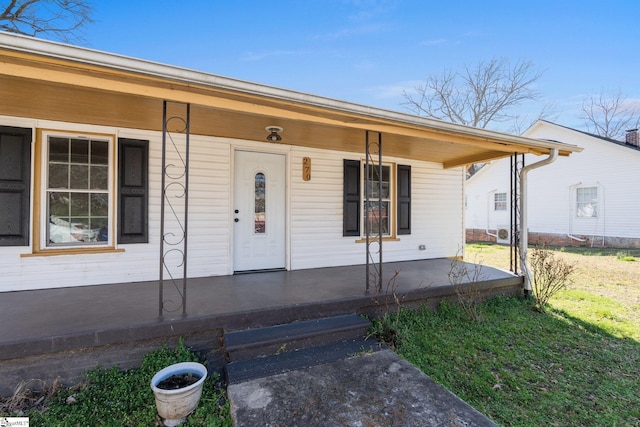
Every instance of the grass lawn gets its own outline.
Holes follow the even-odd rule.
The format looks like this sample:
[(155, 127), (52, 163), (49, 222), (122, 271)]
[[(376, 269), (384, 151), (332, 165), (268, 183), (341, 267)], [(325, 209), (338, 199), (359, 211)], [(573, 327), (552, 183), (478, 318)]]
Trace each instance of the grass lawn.
[[(564, 310), (571, 315), (590, 323), (601, 327), (607, 332), (618, 337), (628, 337), (640, 342), (640, 249), (564, 248), (555, 248), (554, 253), (567, 262), (575, 265), (576, 269), (573, 275), (573, 282), (552, 300), (552, 308), (559, 310)], [(509, 247), (489, 244), (468, 244), (465, 249), (465, 259), (484, 265), (507, 269), (509, 268)]]
[[(452, 302), (442, 304), (439, 310), (401, 311), (397, 318), (390, 316), (373, 326), (379, 331), (394, 330), (396, 351), (435, 380), (503, 426), (640, 426), (640, 250), (622, 251), (584, 249), (556, 250), (557, 256), (576, 265), (573, 283), (554, 297), (545, 313), (533, 311), (533, 301), (520, 298), (498, 298), (478, 305), (479, 320), (473, 321), (460, 306)], [(16, 408), (33, 408), (17, 415), (30, 417), (31, 426), (151, 426), (160, 425), (149, 383), (156, 370), (180, 361), (197, 361), (197, 357), (182, 345), (173, 350), (163, 349), (148, 353), (139, 369), (95, 369), (87, 373), (87, 382), (68, 388), (51, 386), (43, 395), (18, 394), (12, 399), (0, 399), (0, 416), (16, 414)], [(186, 426), (232, 426), (229, 410), (222, 384), (214, 378), (207, 378), (199, 407), (187, 420)], [(472, 244), (466, 247), (466, 259), (484, 265), (507, 269), (509, 264), (508, 248), (496, 245)]]
[[(457, 304), (446, 303), (435, 313), (429, 310), (402, 311), (398, 319), (387, 318), (388, 326), (397, 330), (396, 351), (437, 381), (501, 425), (528, 426), (640, 426), (640, 255), (640, 251), (625, 251), (581, 250), (557, 250), (556, 255), (576, 265), (573, 284), (553, 298), (545, 314), (533, 311), (533, 301), (520, 298), (500, 298), (483, 303), (478, 307), (481, 321), (472, 321)], [(489, 266), (508, 268), (509, 262), (508, 248), (495, 245), (467, 245), (465, 258)]]

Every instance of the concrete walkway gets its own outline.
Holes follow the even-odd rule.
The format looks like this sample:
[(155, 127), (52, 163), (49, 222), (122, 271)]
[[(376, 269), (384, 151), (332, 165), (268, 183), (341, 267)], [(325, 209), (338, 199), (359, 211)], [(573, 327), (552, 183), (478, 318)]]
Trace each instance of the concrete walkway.
[(403, 426), (419, 427), (438, 426), (460, 426), (488, 427), (496, 424), (389, 350), (359, 355), (350, 358), (272, 376), (230, 385), (228, 391), (234, 422), (237, 427), (366, 427)]

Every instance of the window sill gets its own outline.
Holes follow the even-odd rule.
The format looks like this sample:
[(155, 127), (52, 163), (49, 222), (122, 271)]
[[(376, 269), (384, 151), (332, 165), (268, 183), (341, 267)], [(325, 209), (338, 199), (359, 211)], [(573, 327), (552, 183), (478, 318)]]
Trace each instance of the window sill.
[[(394, 237), (389, 237), (391, 236), (387, 237), (383, 237), (382, 240), (383, 242), (392, 241), (400, 241), (400, 238)], [(366, 238), (360, 238), (355, 241), (355, 243), (366, 243)], [(368, 240), (371, 242), (377, 241), (377, 239), (373, 237), (372, 237)]]
[(67, 255), (93, 254), (114, 253), (120, 252), (124, 252), (124, 249), (118, 249), (114, 247), (110, 246), (108, 247), (94, 247), (72, 248), (57, 249), (35, 250), (31, 253), (21, 254), (21, 257), (52, 256)]

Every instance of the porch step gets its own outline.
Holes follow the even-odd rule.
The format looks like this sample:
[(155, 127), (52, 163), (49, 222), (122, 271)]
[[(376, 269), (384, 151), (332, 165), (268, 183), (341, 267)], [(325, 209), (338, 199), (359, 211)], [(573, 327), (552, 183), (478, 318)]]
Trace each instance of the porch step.
[(339, 360), (379, 350), (380, 346), (375, 339), (369, 339), (359, 338), (307, 348), (301, 350), (229, 363), (226, 367), (227, 384), (236, 384), (255, 379), (284, 373)]
[(373, 339), (365, 339), (366, 332), (370, 325), (369, 321), (354, 314), (324, 318), (249, 330), (225, 333), (225, 346), (229, 363), (226, 365), (227, 380), (229, 384), (239, 383), (252, 379), (265, 377), (350, 357), (358, 354), (377, 350), (380, 345)]
[(229, 361), (233, 362), (298, 350), (335, 342), (363, 337), (370, 325), (369, 321), (355, 314), (338, 316), (304, 321), (299, 321), (286, 324), (247, 330), (224, 333), (225, 347)]

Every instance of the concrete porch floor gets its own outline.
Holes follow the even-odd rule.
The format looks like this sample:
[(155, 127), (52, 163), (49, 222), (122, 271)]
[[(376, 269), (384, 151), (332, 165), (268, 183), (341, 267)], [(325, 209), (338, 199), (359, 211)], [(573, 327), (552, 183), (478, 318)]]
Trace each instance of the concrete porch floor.
[[(187, 292), (187, 317), (182, 317), (182, 311), (164, 314), (164, 319), (159, 319), (158, 282), (153, 281), (13, 292), (0, 294), (0, 345), (20, 341), (45, 339), (105, 330), (177, 322), (213, 316), (230, 316), (242, 313), (247, 317), (247, 324), (238, 327), (262, 326), (262, 321), (257, 318), (254, 326), (251, 315), (260, 311), (315, 304), (337, 304), (347, 301), (359, 301), (362, 307), (370, 305), (375, 289), (365, 296), (365, 265), (289, 271), (280, 271), (188, 279)], [(448, 276), (452, 264), (449, 259), (426, 260), (389, 263), (383, 265), (383, 289), (389, 281), (397, 271), (396, 285), (398, 294), (445, 294), (452, 291)], [(494, 286), (521, 283), (521, 279), (507, 272), (482, 265), (482, 282)], [(171, 297), (171, 288), (165, 284), (165, 297)]]
[[(0, 379), (0, 395), (12, 389), (21, 376), (26, 375), (24, 367), (42, 362), (46, 357), (64, 372), (63, 378), (74, 379), (86, 368), (99, 364), (106, 366), (119, 364), (122, 368), (135, 365), (148, 349), (177, 342), (178, 337), (185, 337), (186, 344), (209, 355), (223, 353), (222, 337), (225, 330), (235, 330), (351, 313), (377, 315), (395, 306), (390, 295), (365, 294), (365, 265), (289, 271), (283, 271), (189, 279), (187, 290), (187, 316), (183, 317), (181, 309), (173, 316), (166, 315), (161, 320), (158, 315), (158, 286), (157, 281), (0, 293), (0, 371), (8, 373)], [(383, 294), (391, 277), (398, 271), (395, 286), (403, 305), (416, 306), (426, 303), (435, 304), (441, 299), (456, 294), (447, 277), (452, 267), (449, 258), (389, 263), (383, 265)], [(483, 266), (481, 282), (476, 285), (485, 295), (516, 294), (522, 290), (522, 279), (508, 272)], [(86, 359), (69, 368), (68, 356), (78, 359), (81, 355)], [(33, 372), (24, 378), (35, 378)]]

